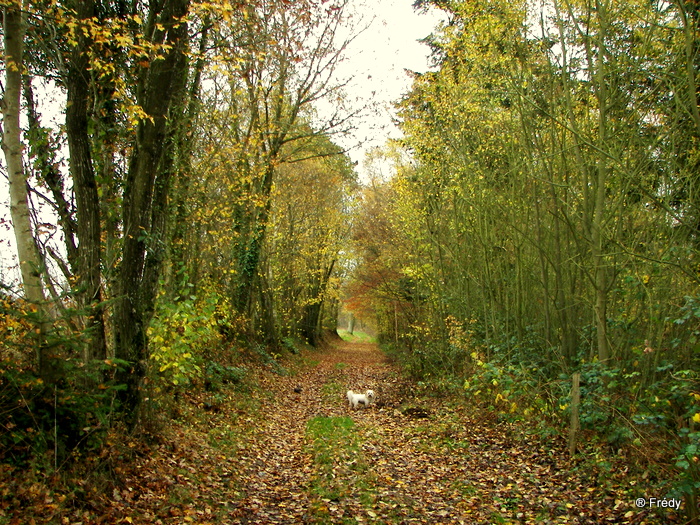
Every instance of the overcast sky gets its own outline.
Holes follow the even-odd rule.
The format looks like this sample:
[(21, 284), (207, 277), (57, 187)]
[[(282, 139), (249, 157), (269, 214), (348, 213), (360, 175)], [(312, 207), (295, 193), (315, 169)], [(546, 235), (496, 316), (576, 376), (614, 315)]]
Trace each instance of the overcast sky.
[(359, 104), (374, 102), (376, 109), (353, 122), (356, 129), (354, 135), (340, 145), (349, 148), (360, 142), (364, 145), (356, 147), (349, 151), (352, 160), (358, 162), (358, 171), (361, 171), (365, 152), (374, 147), (382, 146), (389, 137), (394, 138), (401, 136), (397, 128), (392, 124), (393, 104), (410, 89), (411, 81), (405, 70), (424, 72), (428, 69), (428, 47), (417, 41), (429, 35), (445, 15), (437, 10), (431, 10), (426, 13), (416, 12), (412, 6), (414, 0), (351, 0), (353, 9), (363, 17), (365, 25), (371, 23), (370, 27), (359, 35), (349, 46), (346, 59), (339, 72), (341, 76), (354, 78), (348, 89), (349, 97), (356, 98)]

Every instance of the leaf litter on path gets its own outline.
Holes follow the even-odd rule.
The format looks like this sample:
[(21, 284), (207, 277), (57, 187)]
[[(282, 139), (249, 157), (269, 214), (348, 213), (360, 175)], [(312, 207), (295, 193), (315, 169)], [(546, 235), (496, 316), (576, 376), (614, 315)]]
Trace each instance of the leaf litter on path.
[[(174, 430), (170, 440), (139, 455), (120, 475), (125, 484), (99, 506), (104, 523), (296, 524), (301, 523), (449, 524), (494, 523), (580, 524), (589, 523), (673, 523), (681, 520), (670, 511), (653, 513), (636, 507), (624, 480), (603, 486), (591, 473), (577, 471), (567, 456), (564, 440), (534, 441), (514, 425), (499, 422), (462, 404), (419, 394), (415, 385), (398, 373), (374, 344), (334, 341), (322, 350), (307, 351), (296, 372), (282, 377), (261, 369), (257, 374), (258, 388), (233, 394), (200, 424)], [(360, 392), (370, 388), (376, 392), (376, 403), (366, 408), (350, 409), (344, 393), (349, 389)], [(248, 411), (240, 408), (241, 396), (250, 396), (256, 408)]]

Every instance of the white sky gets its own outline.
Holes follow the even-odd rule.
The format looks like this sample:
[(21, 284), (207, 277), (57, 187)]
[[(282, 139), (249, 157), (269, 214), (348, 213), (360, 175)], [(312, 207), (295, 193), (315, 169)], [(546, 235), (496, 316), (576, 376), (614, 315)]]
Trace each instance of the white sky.
[[(362, 166), (366, 151), (384, 145), (388, 138), (398, 138), (401, 132), (392, 124), (392, 117), (395, 113), (393, 106), (411, 87), (411, 78), (406, 74), (406, 70), (424, 72), (428, 70), (429, 47), (417, 41), (429, 35), (445, 16), (442, 12), (433, 9), (425, 13), (415, 11), (412, 6), (414, 0), (351, 0), (351, 8), (362, 15), (370, 27), (358, 36), (349, 46), (346, 59), (339, 71), (340, 77), (355, 77), (347, 91), (349, 96), (356, 99), (358, 104), (374, 103), (374, 107), (364, 117), (353, 122), (356, 129), (352, 137), (345, 141), (339, 141), (343, 147), (350, 148), (349, 156), (358, 163), (357, 168), (362, 177)], [(356, 148), (358, 142), (363, 144)]]

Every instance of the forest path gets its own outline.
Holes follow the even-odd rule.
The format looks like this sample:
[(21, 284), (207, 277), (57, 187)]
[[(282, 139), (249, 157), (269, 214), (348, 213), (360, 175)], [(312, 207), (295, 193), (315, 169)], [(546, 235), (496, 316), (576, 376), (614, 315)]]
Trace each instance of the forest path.
[[(230, 467), (240, 475), (242, 496), (228, 513), (232, 523), (427, 523), (431, 524), (466, 523), (652, 523), (654, 518), (638, 511), (631, 501), (623, 501), (596, 483), (596, 476), (573, 475), (561, 439), (548, 446), (530, 442), (512, 426), (469, 413), (464, 406), (420, 394), (416, 385), (402, 378), (374, 344), (352, 343), (336, 340), (323, 351), (311, 353), (312, 365), (289, 377), (265, 376), (260, 385), (273, 396), (255, 436), (238, 454)], [(365, 409), (350, 410), (345, 395), (346, 390), (363, 391), (369, 387), (376, 392), (376, 403)]]
[[(232, 514), (241, 523), (327, 523), (323, 507), (333, 503), (324, 501), (313, 494), (314, 479), (318, 476), (318, 466), (315, 462), (308, 433), (309, 421), (337, 421), (350, 416), (359, 421), (373, 420), (377, 414), (376, 406), (350, 411), (345, 394), (348, 389), (363, 391), (372, 387), (381, 399), (395, 381), (395, 373), (375, 344), (365, 343), (349, 343), (338, 339), (321, 351), (312, 352), (299, 372), (287, 376), (265, 375), (259, 378), (261, 389), (271, 395), (272, 403), (266, 407), (267, 413), (261, 417), (262, 422), (255, 434), (239, 452), (237, 470), (245, 481), (242, 486), (243, 497)], [(362, 508), (357, 501), (345, 501), (343, 505), (336, 505), (335, 517), (351, 518), (362, 515)]]
[[(678, 523), (678, 517), (665, 509), (637, 509), (634, 505), (635, 483), (599, 468), (578, 468), (568, 458), (563, 440), (555, 437), (545, 444), (528, 436), (521, 427), (497, 421), (489, 412), (479, 413), (462, 400), (435, 397), (398, 373), (375, 344), (349, 343), (336, 338), (320, 350), (307, 350), (287, 362), (290, 373), (280, 375), (267, 370), (256, 370), (255, 387), (242, 386), (212, 395), (213, 405), (194, 398), (184, 405), (190, 412), (159, 447), (142, 452), (122, 477), (124, 484), (102, 508), (100, 523), (299, 524), (489, 524)], [(351, 411), (344, 394), (349, 389), (361, 391), (374, 389), (377, 403)]]

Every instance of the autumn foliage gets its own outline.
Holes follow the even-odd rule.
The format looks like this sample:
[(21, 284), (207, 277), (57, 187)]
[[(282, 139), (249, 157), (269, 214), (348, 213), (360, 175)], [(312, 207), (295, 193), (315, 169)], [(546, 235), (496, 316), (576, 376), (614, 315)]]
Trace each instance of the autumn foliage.
[[(339, 248), (347, 230), (343, 219), (355, 181), (352, 166), (330, 135), (345, 128), (340, 80), (332, 75), (347, 43), (335, 33), (346, 17), (343, 2), (196, 2), (185, 0), (144, 3), (134, 2), (3, 0), (3, 69), (8, 92), (3, 105), (5, 124), (28, 120), (28, 129), (6, 124), (3, 145), (12, 176), (13, 204), (15, 242), (20, 249), (20, 282), (3, 271), (0, 384), (3, 426), (1, 460), (18, 470), (35, 463), (42, 476), (72, 472), (88, 462), (95, 475), (111, 479), (110, 468), (99, 459), (112, 453), (111, 445), (123, 432), (157, 436), (177, 413), (179, 399), (188, 388), (216, 391), (220, 386), (239, 382), (246, 374), (243, 360), (276, 364), (275, 355), (307, 343), (315, 344), (329, 319), (334, 319), (339, 273), (344, 268)], [(313, 105), (333, 96), (337, 113), (318, 119)]]
[[(411, 75), (414, 84), (395, 109), (404, 136), (373, 157), (393, 167), (393, 176), (358, 182), (353, 164), (335, 139), (351, 125), (346, 79), (335, 76), (352, 36), (348, 1), (250, 1), (0, 0), (3, 11), (3, 144), (17, 267), (3, 270), (0, 315), (0, 522), (17, 522), (25, 512), (37, 522), (215, 522), (226, 519), (281, 523), (450, 521), (452, 515), (481, 522), (681, 520), (678, 513), (635, 512), (623, 498), (643, 495), (623, 483), (643, 480), (683, 504), (688, 520), (698, 520), (700, 392), (699, 194), (698, 9), (694, 2), (548, 0), (540, 4), (505, 0), (417, 1), (414, 7), (441, 9), (447, 18), (425, 41), (432, 51), (432, 70)], [(328, 342), (342, 306), (370, 328), (405, 378), (371, 346), (346, 347), (336, 339), (323, 359), (312, 351)], [(373, 380), (384, 405), (350, 416), (341, 412), (336, 393)], [(578, 412), (578, 457), (565, 458), (558, 439)], [(581, 378), (581, 405), (572, 410), (572, 373)], [(556, 445), (523, 445), (531, 437)]]

